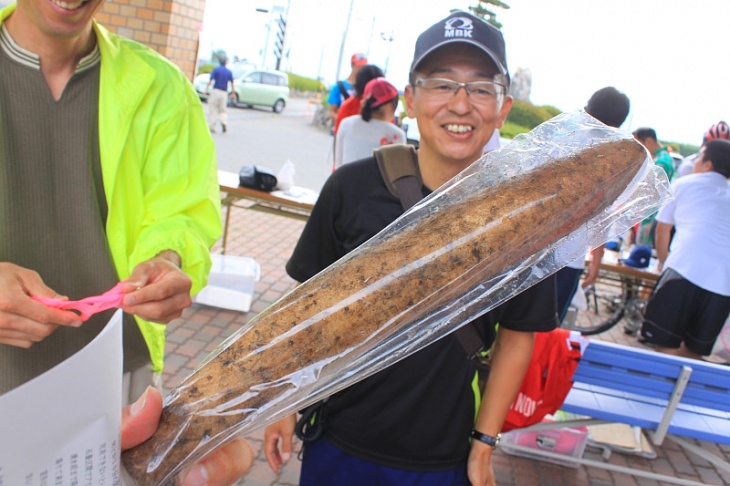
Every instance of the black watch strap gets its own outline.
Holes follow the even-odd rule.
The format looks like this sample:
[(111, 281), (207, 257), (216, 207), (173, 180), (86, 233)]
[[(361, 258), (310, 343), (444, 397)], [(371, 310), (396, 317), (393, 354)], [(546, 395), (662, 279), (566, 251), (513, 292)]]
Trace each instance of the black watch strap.
[(491, 447), (496, 448), (500, 442), (501, 438), (501, 434), (497, 434), (496, 436), (491, 436), (480, 432), (476, 430), (472, 430), (471, 437)]

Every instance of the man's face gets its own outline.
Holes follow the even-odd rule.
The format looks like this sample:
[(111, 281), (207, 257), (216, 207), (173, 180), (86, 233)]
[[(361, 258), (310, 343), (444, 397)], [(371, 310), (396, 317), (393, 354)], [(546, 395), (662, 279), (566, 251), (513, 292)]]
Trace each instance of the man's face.
[(705, 151), (705, 147), (701, 147), (697, 157), (693, 165), (693, 173), (701, 173), (708, 172), (713, 170), (713, 165), (711, 161), (706, 160)]
[(76, 37), (89, 31), (92, 19), (103, 4), (105, 0), (18, 0), (16, 13), (12, 14), (18, 21), (22, 20), (24, 26), (31, 29), (35, 29), (38, 33), (51, 38), (67, 39)]
[[(511, 107), (512, 99), (506, 95), (501, 105), (496, 98), (490, 102), (478, 101), (462, 88), (455, 94), (446, 98), (438, 96), (421, 87), (408, 86), (405, 93), (407, 116), (417, 119), (420, 135), (420, 156), (436, 156), (443, 160), (458, 162), (462, 165), (472, 163), (480, 157), (483, 149), (496, 129), (501, 127)], [(462, 44), (442, 47), (429, 56), (418, 69), (416, 78), (441, 78), (463, 83), (479, 81), (491, 81), (498, 72), (492, 61), (477, 47)]]

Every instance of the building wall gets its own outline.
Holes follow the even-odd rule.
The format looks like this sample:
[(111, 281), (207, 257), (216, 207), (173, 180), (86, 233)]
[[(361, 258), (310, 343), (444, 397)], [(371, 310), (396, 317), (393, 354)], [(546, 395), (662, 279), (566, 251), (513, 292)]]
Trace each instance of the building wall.
[(156, 50), (179, 66), (191, 81), (196, 74), (197, 52), (205, 5), (205, 0), (108, 0), (97, 15), (96, 19), (111, 31), (140, 42)]

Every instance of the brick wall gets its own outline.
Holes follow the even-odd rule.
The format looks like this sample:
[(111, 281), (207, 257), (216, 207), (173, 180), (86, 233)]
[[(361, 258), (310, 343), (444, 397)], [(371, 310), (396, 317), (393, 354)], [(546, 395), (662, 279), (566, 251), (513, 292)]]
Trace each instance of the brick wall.
[(108, 0), (96, 16), (97, 20), (111, 31), (140, 42), (156, 50), (179, 66), (191, 80), (195, 77), (199, 36), (199, 29), (202, 24), (205, 4), (205, 0)]

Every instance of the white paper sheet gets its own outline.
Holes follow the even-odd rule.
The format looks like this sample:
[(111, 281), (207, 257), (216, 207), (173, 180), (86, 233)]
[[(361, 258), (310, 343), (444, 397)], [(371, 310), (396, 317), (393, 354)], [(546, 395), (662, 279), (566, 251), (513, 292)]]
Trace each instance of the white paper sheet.
[(97, 338), (76, 354), (47, 372), (0, 397), (0, 486), (73, 485), (103, 486), (120, 484), (119, 471), (120, 453), (122, 354), (122, 312), (118, 310)]

